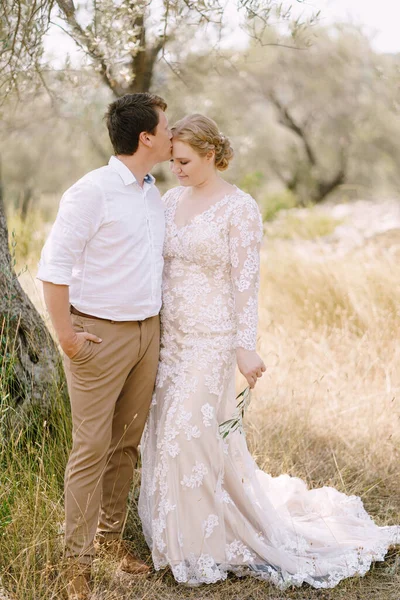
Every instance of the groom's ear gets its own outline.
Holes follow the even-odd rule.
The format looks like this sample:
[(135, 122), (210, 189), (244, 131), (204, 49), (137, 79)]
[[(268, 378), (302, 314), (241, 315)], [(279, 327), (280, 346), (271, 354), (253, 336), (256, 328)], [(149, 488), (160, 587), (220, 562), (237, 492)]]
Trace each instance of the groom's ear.
[(139, 135), (139, 141), (147, 147), (151, 148), (153, 144), (151, 137), (151, 135), (147, 132), (141, 132)]

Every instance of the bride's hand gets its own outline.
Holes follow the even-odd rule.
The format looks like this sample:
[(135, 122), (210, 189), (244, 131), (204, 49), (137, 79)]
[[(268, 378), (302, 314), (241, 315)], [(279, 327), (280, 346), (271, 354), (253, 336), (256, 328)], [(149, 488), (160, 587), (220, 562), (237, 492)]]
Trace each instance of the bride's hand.
[(240, 372), (246, 379), (251, 389), (253, 389), (256, 384), (258, 378), (262, 377), (263, 372), (265, 372), (266, 368), (264, 363), (257, 353), (256, 351), (252, 351), (241, 348), (236, 348), (236, 354), (237, 364)]

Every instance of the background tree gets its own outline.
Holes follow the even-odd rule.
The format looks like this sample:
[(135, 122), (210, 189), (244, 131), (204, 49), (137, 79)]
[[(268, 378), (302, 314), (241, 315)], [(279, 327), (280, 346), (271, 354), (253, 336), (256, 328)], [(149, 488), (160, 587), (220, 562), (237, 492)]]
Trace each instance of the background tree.
[(0, 91), (2, 97), (16, 91), (22, 93), (30, 89), (37, 76), (41, 79), (41, 71), (43, 67), (43, 47), (42, 40), (50, 25), (51, 12), (53, 7), (53, 0), (1, 0), (0, 9)]
[[(352, 27), (314, 28), (314, 42), (308, 49), (295, 51), (273, 47), (266, 50), (260, 45), (254, 45), (242, 55), (230, 69), (232, 82), (229, 87), (237, 102), (240, 97), (240, 90), (245, 90), (246, 103), (251, 107), (251, 113), (245, 112), (246, 129), (251, 133), (255, 168), (293, 192), (301, 204), (320, 202), (343, 186), (354, 186), (367, 190), (376, 189), (380, 185), (395, 185), (393, 177), (394, 157), (398, 155), (398, 141), (399, 127), (397, 113), (399, 96), (398, 85), (398, 58), (374, 53), (368, 40)], [(266, 38), (273, 41), (275, 32), (270, 30)]]
[[(161, 0), (157, 2), (146, 0), (124, 0), (117, 2), (110, 0), (93, 0), (79, 5), (72, 0), (55, 0), (68, 33), (83, 51), (104, 82), (117, 97), (129, 93), (149, 91), (152, 85), (156, 64), (161, 59), (177, 77), (181, 76), (182, 57), (189, 55), (189, 46), (206, 47), (208, 53), (218, 50), (225, 30), (227, 2), (220, 0)], [(290, 6), (284, 9), (282, 3), (275, 0), (236, 0), (235, 7), (243, 20), (243, 26), (253, 39), (260, 40), (272, 14), (283, 22), (289, 23), (293, 37), (304, 30), (305, 24), (291, 18)], [(313, 14), (310, 23), (316, 18)]]
[[(7, 398), (11, 408), (26, 408), (33, 403), (49, 409), (53, 390), (51, 382), (58, 386), (61, 385), (59, 363), (60, 357), (55, 345), (44, 323), (30, 300), (23, 290), (14, 269), (15, 260), (10, 252), (8, 242), (8, 231), (4, 207), (5, 185), (2, 179), (0, 199), (0, 373), (2, 379), (2, 386), (6, 385), (7, 389), (3, 390), (2, 399)], [(41, 80), (40, 65), (43, 54), (42, 38), (49, 26), (52, 2), (45, 0), (5, 0), (1, 3), (0, 24), (1, 47), (0, 52), (0, 88), (3, 98), (10, 98), (11, 94), (27, 101), (37, 82), (37, 77)], [(0, 109), (5, 112), (4, 101)]]

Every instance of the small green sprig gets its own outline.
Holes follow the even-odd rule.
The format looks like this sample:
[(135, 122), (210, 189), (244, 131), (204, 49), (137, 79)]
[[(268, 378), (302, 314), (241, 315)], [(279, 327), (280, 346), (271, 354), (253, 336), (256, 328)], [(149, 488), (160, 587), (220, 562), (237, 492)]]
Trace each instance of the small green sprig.
[(237, 404), (235, 413), (233, 418), (230, 419), (223, 422), (219, 425), (219, 432), (224, 440), (230, 433), (232, 433), (238, 429), (243, 433), (243, 420), (245, 411), (249, 405), (251, 398), (251, 393), (249, 385), (242, 392), (241, 391), (235, 399), (239, 401)]

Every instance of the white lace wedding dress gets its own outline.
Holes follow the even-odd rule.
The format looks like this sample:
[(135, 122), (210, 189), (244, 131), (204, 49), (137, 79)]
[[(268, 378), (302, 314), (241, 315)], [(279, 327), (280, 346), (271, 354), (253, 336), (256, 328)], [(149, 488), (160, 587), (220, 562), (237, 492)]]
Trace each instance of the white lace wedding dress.
[(343, 578), (366, 573), (372, 561), (382, 560), (389, 546), (400, 541), (400, 527), (378, 527), (365, 511), (360, 498), (343, 494), (330, 487), (308, 490), (303, 480), (285, 475), (274, 478), (258, 469), (239, 430), (222, 439), (218, 425), (231, 418), (236, 408), (234, 380), (236, 346), (255, 350), (257, 325), (257, 298), (259, 275), (259, 248), (262, 236), (262, 226), (258, 206), (251, 196), (237, 189), (179, 229), (174, 220), (177, 203), (184, 187), (171, 189), (165, 196), (166, 218), (165, 266), (163, 284), (162, 332), (160, 364), (150, 414), (142, 439), (142, 482), (139, 505), (144, 534), (157, 570), (169, 565), (177, 582), (210, 583), (225, 579), (229, 570), (240, 576), (249, 575), (272, 582), (281, 588), (306, 582), (317, 588), (333, 587)]

